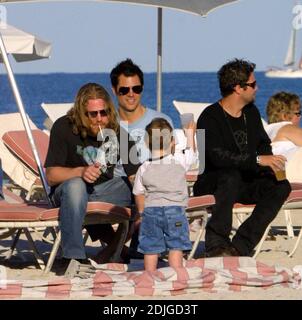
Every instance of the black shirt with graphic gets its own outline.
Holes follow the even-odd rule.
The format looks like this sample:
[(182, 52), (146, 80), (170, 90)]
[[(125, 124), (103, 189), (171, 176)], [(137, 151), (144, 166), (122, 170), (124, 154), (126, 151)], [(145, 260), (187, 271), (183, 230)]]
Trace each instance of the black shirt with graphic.
[(248, 147), (247, 149), (248, 144), (247, 139), (247, 133), (246, 122), (244, 113), (239, 117), (237, 118), (233, 117), (227, 113), (225, 113), (226, 117), (227, 120), (231, 130), (236, 144), (241, 154), (244, 154), (248, 152)]
[(130, 140), (127, 132), (121, 126), (117, 135), (112, 131), (103, 130), (104, 136), (100, 142), (97, 137), (93, 137), (88, 135), (86, 139), (82, 139), (80, 135), (75, 135), (72, 131), (72, 125), (67, 116), (63, 116), (55, 122), (51, 130), (49, 147), (44, 167), (64, 167), (73, 168), (83, 166), (91, 165), (97, 162), (100, 164), (100, 169), (102, 173), (100, 177), (94, 184), (98, 184), (109, 180), (113, 178), (114, 166), (121, 157), (125, 173), (129, 176), (135, 174), (140, 165), (137, 155), (137, 152), (134, 141)]

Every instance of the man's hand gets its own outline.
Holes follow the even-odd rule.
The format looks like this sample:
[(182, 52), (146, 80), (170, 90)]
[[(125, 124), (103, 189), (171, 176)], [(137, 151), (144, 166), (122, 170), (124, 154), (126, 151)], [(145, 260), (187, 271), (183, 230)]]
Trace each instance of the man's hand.
[(263, 155), (259, 156), (259, 158), (260, 162), (259, 163), (260, 166), (268, 166), (275, 172), (280, 170), (284, 170), (285, 167), (286, 157), (285, 157), (281, 155)]
[(84, 169), (82, 175), (83, 180), (89, 183), (93, 183), (99, 178), (101, 174), (100, 165), (97, 163), (94, 164), (89, 166), (84, 167)]

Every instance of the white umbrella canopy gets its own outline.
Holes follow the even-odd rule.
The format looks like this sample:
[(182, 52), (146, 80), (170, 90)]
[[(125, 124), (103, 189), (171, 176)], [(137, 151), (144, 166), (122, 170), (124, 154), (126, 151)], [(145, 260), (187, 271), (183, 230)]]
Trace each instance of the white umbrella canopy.
[[(205, 15), (212, 10), (220, 6), (233, 2), (237, 1), (239, 0), (124, 0), (126, 1), (120, 0), (62, 0), (66, 2), (68, 1), (71, 2), (77, 1), (86, 2), (96, 1), (99, 2), (112, 2), (127, 3), (141, 5), (147, 5), (156, 7), (161, 8), (167, 8), (185, 11), (196, 14), (201, 15)], [(1, 0), (2, 3), (9, 2), (15, 3), (20, 2), (58, 2), (58, 0)]]
[(34, 35), (2, 22), (0, 24), (0, 32), (2, 36), (7, 53), (13, 55), (13, 56), (17, 62), (36, 60), (50, 57), (51, 48), (51, 44), (38, 38)]

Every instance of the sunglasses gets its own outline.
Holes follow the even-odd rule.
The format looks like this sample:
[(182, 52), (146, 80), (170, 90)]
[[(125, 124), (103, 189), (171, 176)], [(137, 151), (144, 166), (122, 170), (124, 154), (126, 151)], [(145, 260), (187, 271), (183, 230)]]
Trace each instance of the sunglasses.
[(245, 83), (245, 86), (248, 86), (254, 89), (255, 89), (255, 88), (257, 84), (257, 82), (255, 81), (250, 83)]
[(120, 87), (118, 90), (118, 95), (122, 96), (128, 94), (130, 91), (131, 88), (132, 90), (135, 94), (140, 94), (143, 90), (143, 86), (141, 85), (135, 85), (137, 86), (129, 87)]
[(98, 115), (99, 113), (101, 117), (105, 117), (108, 116), (107, 111), (103, 109), (104, 110), (91, 111), (87, 111), (85, 114), (91, 118), (96, 118)]
[(297, 117), (301, 117), (301, 111), (297, 111), (299, 112), (294, 112), (294, 113)]

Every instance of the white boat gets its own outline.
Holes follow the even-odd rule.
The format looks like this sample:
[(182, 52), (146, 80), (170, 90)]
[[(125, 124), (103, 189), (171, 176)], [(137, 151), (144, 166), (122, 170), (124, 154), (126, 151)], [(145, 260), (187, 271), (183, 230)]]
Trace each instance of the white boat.
[(296, 43), (296, 34), (297, 30), (293, 27), (292, 27), (289, 44), (286, 56), (284, 62), (284, 66), (289, 68), (281, 69), (283, 68), (274, 68), (276, 67), (271, 68), (265, 73), (266, 77), (275, 78), (302, 78), (302, 55), (299, 61), (295, 59)]

